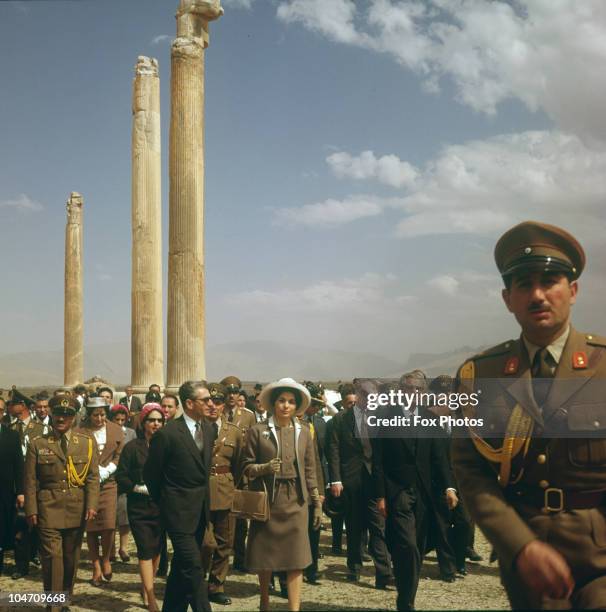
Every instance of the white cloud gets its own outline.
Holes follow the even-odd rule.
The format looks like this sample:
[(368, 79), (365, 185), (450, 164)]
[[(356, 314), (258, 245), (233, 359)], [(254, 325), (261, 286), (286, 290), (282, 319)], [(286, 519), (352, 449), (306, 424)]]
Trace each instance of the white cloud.
[(0, 208), (4, 208), (13, 209), (24, 212), (35, 212), (43, 210), (43, 205), (39, 202), (31, 198), (25, 194), (21, 194), (14, 199), (0, 200)]
[(441, 275), (433, 278), (427, 281), (427, 285), (449, 296), (453, 296), (457, 294), (461, 283), (454, 277), (450, 275)]
[(396, 200), (383, 199), (375, 196), (351, 196), (342, 200), (328, 199), (322, 202), (304, 205), (300, 207), (281, 208), (274, 210), (274, 222), (279, 225), (293, 226), (298, 225), (310, 227), (322, 227), (327, 228), (352, 222), (359, 219), (377, 216), (381, 214), (386, 206), (395, 206)]
[(159, 35), (154, 37), (151, 41), (151, 45), (156, 45), (169, 41), (173, 38), (172, 36), (167, 34), (162, 34), (164, 35)]
[[(369, 314), (387, 306), (388, 301), (393, 301), (387, 295), (390, 286), (394, 284), (395, 278), (392, 274), (381, 275), (368, 273), (357, 279), (347, 279), (339, 281), (321, 281), (305, 287), (294, 289), (286, 288), (272, 291), (260, 290), (239, 293), (228, 297), (228, 303), (239, 306), (269, 308), (284, 311), (317, 313), (332, 312), (353, 312)], [(393, 298), (394, 305), (397, 298)]]
[(372, 151), (364, 151), (358, 156), (353, 156), (347, 152), (339, 151), (328, 156), (326, 160), (336, 176), (340, 178), (348, 177), (358, 180), (375, 179), (384, 184), (397, 188), (413, 185), (419, 171), (408, 162), (402, 161), (395, 155), (387, 155), (377, 158)]
[(352, 0), (288, 0), (279, 4), (277, 16), (287, 23), (296, 22), (335, 41), (388, 54), (404, 67), (417, 73), (423, 78), (428, 91), (438, 92), (442, 78), (447, 77), (454, 81), (457, 99), (477, 111), (493, 114), (500, 103), (509, 98), (517, 98), (531, 110), (542, 109), (564, 130), (572, 132), (588, 140), (606, 140), (606, 124), (603, 120), (602, 106), (606, 95), (606, 80), (603, 76), (603, 67), (606, 62), (606, 4), (601, 0), (520, 0), (513, 2), (503, 0), (488, 2), (484, 0), (436, 0), (397, 2), (390, 0), (371, 0), (368, 10)]

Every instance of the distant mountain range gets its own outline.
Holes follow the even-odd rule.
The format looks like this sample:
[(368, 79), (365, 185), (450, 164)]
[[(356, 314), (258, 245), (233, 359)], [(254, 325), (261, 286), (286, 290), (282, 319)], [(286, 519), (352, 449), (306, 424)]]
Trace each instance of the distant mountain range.
[[(458, 366), (468, 357), (482, 349), (467, 347), (440, 354), (420, 353), (411, 355), (407, 361), (400, 362), (372, 353), (334, 350), (321, 347), (310, 347), (266, 341), (217, 344), (207, 349), (208, 380), (219, 380), (229, 374), (237, 374), (242, 380), (255, 381), (268, 381), (287, 376), (298, 379), (327, 380), (346, 380), (358, 376), (367, 377), (398, 378), (402, 373), (419, 367), (430, 376), (446, 373), (454, 374)], [(63, 350), (0, 354), (0, 387), (20, 386), (61, 385), (63, 378)], [(117, 386), (127, 383), (130, 379), (130, 345), (126, 342), (85, 346), (85, 380), (96, 375), (108, 380)]]

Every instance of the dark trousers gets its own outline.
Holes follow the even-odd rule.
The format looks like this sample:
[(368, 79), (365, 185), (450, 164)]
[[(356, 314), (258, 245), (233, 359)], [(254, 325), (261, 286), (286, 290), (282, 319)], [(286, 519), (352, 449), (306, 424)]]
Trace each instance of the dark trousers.
[(15, 564), (18, 572), (25, 575), (29, 574), (29, 565), (33, 555), (32, 548), (35, 543), (36, 551), (38, 547), (38, 538), (36, 533), (32, 530), (24, 522), (18, 521), (18, 529), (15, 534), (14, 549)]
[(362, 565), (361, 548), (363, 535), (366, 529), (369, 533), (368, 544), (369, 551), (374, 563), (377, 578), (386, 578), (392, 576), (390, 555), (387, 549), (385, 538), (385, 520), (378, 512), (376, 508), (376, 500), (372, 497), (370, 476), (365, 470), (359, 486), (344, 485), (343, 493), (346, 497), (346, 509), (345, 520), (347, 536), (347, 565), (349, 569), (353, 570)]
[(234, 561), (234, 565), (242, 567), (245, 567), (246, 549), (246, 539), (248, 531), (248, 524), (246, 520), (242, 519), (236, 519), (233, 539)]
[(313, 506), (310, 505), (308, 515), (308, 531), (312, 558), (312, 562), (305, 570), (305, 575), (309, 578), (313, 579), (317, 576), (318, 570), (319, 549), (320, 537), (320, 529), (313, 529)]
[(469, 515), (462, 501), (459, 501), (458, 505), (451, 513), (451, 527), (449, 533), (449, 541), (453, 550), (457, 568), (465, 568), (466, 552), (467, 548), (473, 540), (473, 535), (474, 527)]
[(195, 533), (188, 533), (173, 531), (168, 533), (171, 540), (174, 552), (169, 575), (167, 581), (164, 600), (162, 608), (163, 612), (186, 612), (189, 604), (194, 612), (209, 612), (211, 608), (208, 598), (207, 587), (204, 577), (202, 562), (202, 543), (206, 526), (205, 521), (201, 521)]
[(397, 602), (397, 610), (409, 610), (414, 608), (414, 602), (418, 586), (421, 563), (421, 557), (418, 546), (416, 521), (417, 499), (415, 492), (410, 489), (400, 491), (394, 498), (387, 500), (386, 540), (393, 563), (396, 586), (398, 591)]
[(168, 572), (168, 561), (167, 538), (166, 533), (164, 530), (161, 536), (161, 543), (160, 558), (158, 568), (158, 572), (166, 575)]
[(431, 539), (431, 545), (435, 548), (441, 576), (446, 577), (453, 577), (458, 566), (455, 562), (455, 557), (450, 538), (452, 518), (452, 514), (447, 505), (445, 497), (439, 495), (432, 505), (425, 508), (421, 516), (417, 516), (417, 537), (419, 550), (422, 558), (429, 549), (427, 544)]
[(331, 517), (332, 543), (332, 549), (337, 550), (342, 550), (342, 539), (344, 523), (344, 517), (341, 515)]

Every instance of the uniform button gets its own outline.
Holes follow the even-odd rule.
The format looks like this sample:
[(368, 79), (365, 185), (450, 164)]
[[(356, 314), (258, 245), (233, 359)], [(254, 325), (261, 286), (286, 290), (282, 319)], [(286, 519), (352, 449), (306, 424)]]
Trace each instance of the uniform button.
[(67, 490), (63, 489), (62, 492), (65, 493), (66, 491)]
[(539, 454), (537, 458), (537, 462), (540, 464), (545, 464), (546, 460), (546, 455), (544, 454)]
[(549, 482), (546, 480), (542, 480), (539, 482), (539, 486), (544, 489), (546, 489), (548, 486), (549, 488)]
[(596, 420), (593, 424), (596, 428), (600, 427), (600, 422)]

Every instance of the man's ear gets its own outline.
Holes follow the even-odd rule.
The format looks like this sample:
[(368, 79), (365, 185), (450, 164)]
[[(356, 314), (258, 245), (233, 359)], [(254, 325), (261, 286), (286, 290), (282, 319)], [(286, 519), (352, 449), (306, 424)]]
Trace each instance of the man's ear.
[(513, 312), (510, 306), (510, 292), (507, 288), (503, 288), (501, 293), (502, 297), (503, 300), (509, 312)]
[(575, 303), (576, 302), (576, 298), (579, 290), (578, 280), (573, 280), (575, 281), (570, 282), (570, 286), (571, 296), (570, 303), (571, 305)]

